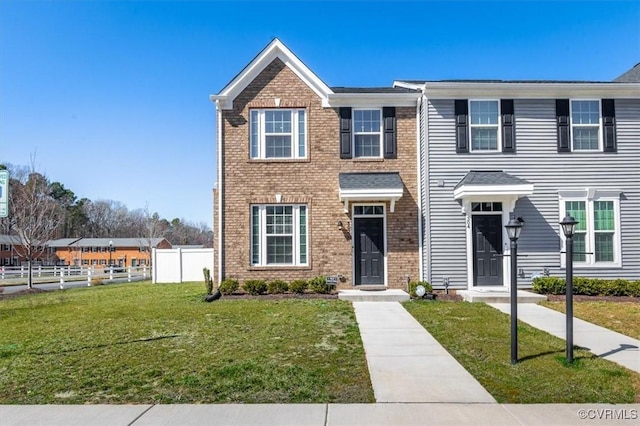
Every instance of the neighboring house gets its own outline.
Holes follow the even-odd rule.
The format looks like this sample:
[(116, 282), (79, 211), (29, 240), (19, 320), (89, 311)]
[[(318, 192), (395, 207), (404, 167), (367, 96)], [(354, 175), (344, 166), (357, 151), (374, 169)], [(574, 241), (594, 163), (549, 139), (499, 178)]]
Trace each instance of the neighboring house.
[(533, 81), (396, 81), (392, 88), (340, 88), (327, 86), (276, 38), (212, 99), (216, 104), (218, 176), (214, 212), (216, 279), (295, 279), (323, 275), (342, 275), (341, 288), (366, 284), (405, 288), (407, 280), (426, 279), (437, 288), (465, 289), (506, 287), (509, 283), (509, 243), (504, 226), (512, 215), (526, 221), (519, 240), (519, 286), (530, 286), (532, 274), (564, 275), (564, 239), (558, 222), (568, 213), (580, 221), (575, 238), (575, 275), (607, 278), (640, 278), (640, 65), (611, 82)]
[(217, 108), (217, 144), (218, 174), (214, 214), (216, 275), (219, 282), (227, 277), (244, 281), (248, 279), (306, 279), (319, 275), (342, 276), (339, 286), (369, 285), (405, 288), (408, 279), (418, 279), (418, 228), (419, 196), (417, 178), (417, 133), (416, 108), (420, 94), (417, 90), (401, 88), (340, 88), (328, 86), (278, 40), (274, 40), (217, 94), (210, 96)]
[(150, 266), (151, 248), (172, 248), (171, 244), (164, 238), (66, 238), (51, 241), (48, 245), (58, 260), (58, 264), (80, 266), (106, 267), (110, 265), (122, 267)]
[[(0, 265), (5, 266), (20, 266), (26, 263), (25, 252), (20, 239), (17, 235), (0, 235)], [(33, 263), (36, 264), (51, 265), (55, 264), (55, 260), (51, 255), (50, 250), (46, 249), (46, 247), (38, 246), (36, 250)]]
[(394, 86), (419, 90), (423, 93), (420, 110), (420, 174), (423, 221), (421, 266), (423, 277), (437, 288), (469, 289), (481, 286), (505, 286), (509, 284), (510, 262), (501, 256), (509, 254), (509, 241), (504, 227), (512, 213), (525, 221), (519, 240), (519, 286), (530, 286), (532, 274), (565, 275), (564, 236), (558, 224), (567, 213), (579, 221), (574, 242), (574, 274), (579, 276), (640, 279), (640, 64), (632, 69), (612, 82), (515, 81), (418, 81), (396, 82)]

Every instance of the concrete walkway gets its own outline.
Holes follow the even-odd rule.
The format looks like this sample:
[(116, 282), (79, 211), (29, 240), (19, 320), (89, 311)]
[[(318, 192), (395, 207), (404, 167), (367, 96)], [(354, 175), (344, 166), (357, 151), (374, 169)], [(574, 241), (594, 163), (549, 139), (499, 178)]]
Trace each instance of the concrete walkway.
[(479, 383), (476, 379), (461, 366), (398, 302), (354, 302), (353, 304), (363, 343), (376, 402), (405, 402), (490, 403), (496, 401)]
[(193, 426), (217, 425), (304, 426), (388, 425), (392, 426), (415, 425), (456, 425), (562, 426), (581, 425), (637, 425), (640, 420), (640, 404), (609, 405), (605, 404), (518, 404), (403, 403), (382, 404), (272, 404), (152, 405), (76, 405), (0, 406), (0, 425), (7, 426)]
[[(629, 369), (640, 373), (640, 340), (635, 339), (574, 317), (573, 322), (574, 336), (573, 340), (574, 345), (587, 349), (598, 356), (617, 363)], [(536, 304), (518, 304), (518, 319), (532, 326), (562, 339), (566, 339), (566, 316), (562, 313)], [(510, 315), (510, 303), (490, 303), (489, 305)]]

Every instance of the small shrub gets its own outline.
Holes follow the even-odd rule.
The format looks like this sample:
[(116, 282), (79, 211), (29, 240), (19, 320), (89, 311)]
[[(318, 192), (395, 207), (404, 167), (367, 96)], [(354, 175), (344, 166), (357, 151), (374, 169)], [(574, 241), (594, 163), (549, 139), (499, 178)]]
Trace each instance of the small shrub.
[(103, 279), (99, 278), (93, 278), (91, 281), (91, 286), (99, 286), (104, 284)]
[(561, 278), (548, 276), (549, 277), (538, 277), (534, 278), (532, 288), (534, 292), (541, 294), (550, 294), (557, 295), (566, 293), (565, 280)]
[(267, 285), (267, 290), (269, 294), (280, 294), (284, 293), (289, 290), (288, 289), (288, 283), (282, 280), (276, 280), (269, 282)]
[(331, 290), (331, 286), (327, 284), (326, 276), (317, 276), (309, 280), (309, 287), (313, 292), (321, 294), (328, 294)]
[(257, 295), (264, 294), (267, 290), (267, 283), (263, 280), (246, 280), (243, 285), (243, 290), (251, 295)]
[(237, 291), (239, 287), (239, 284), (237, 280), (231, 279), (225, 279), (220, 283), (218, 288), (223, 295), (230, 295)]
[(209, 295), (213, 293), (213, 281), (211, 277), (209, 268), (205, 267), (203, 270), (204, 277), (206, 289), (207, 293), (205, 294)]
[(418, 297), (415, 291), (418, 285), (422, 285), (425, 289), (426, 293), (432, 293), (433, 289), (430, 283), (426, 281), (414, 281), (409, 283), (409, 293), (411, 297)]
[(289, 285), (289, 290), (293, 293), (299, 294), (303, 294), (307, 288), (309, 283), (305, 280), (293, 280)]

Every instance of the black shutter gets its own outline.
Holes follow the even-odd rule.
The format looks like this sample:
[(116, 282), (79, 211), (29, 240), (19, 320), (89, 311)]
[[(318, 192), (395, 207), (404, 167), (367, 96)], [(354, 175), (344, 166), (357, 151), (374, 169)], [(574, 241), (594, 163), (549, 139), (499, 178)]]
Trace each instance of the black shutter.
[(570, 137), (569, 105), (569, 99), (556, 99), (557, 134), (557, 152), (571, 152)]
[(397, 148), (396, 125), (396, 107), (383, 107), (383, 138), (384, 159), (393, 159), (397, 158)]
[(514, 101), (511, 99), (502, 99), (501, 102), (502, 128), (502, 151), (505, 153), (515, 153), (515, 126), (514, 105)]
[(352, 138), (351, 134), (352, 124), (352, 109), (349, 107), (342, 107), (339, 109), (340, 119), (340, 159), (348, 159), (352, 158)]
[(465, 98), (464, 100), (455, 100), (455, 104), (456, 146), (456, 153), (465, 153), (469, 152), (468, 139), (468, 102)]
[(615, 103), (613, 99), (602, 99), (603, 134), (604, 138), (604, 152), (617, 152), (616, 130), (615, 115)]

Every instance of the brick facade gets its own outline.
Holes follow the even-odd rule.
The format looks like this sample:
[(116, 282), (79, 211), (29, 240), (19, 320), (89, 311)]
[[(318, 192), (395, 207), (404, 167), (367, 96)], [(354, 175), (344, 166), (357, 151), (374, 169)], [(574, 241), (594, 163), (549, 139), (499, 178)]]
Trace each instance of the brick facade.
[[(342, 288), (352, 288), (353, 263), (352, 242), (349, 232), (354, 227), (349, 213), (344, 213), (344, 206), (339, 197), (338, 177), (340, 172), (399, 172), (405, 185), (403, 197), (397, 202), (393, 214), (386, 205), (387, 249), (387, 285), (391, 288), (405, 288), (408, 276), (415, 281), (419, 275), (418, 252), (418, 197), (416, 167), (416, 107), (396, 107), (397, 131), (397, 158), (376, 160), (340, 159), (339, 146), (339, 109), (322, 107), (321, 98), (279, 59), (275, 59), (233, 100), (233, 110), (222, 110), (218, 129), (222, 142), (218, 162), (224, 175), (222, 185), (215, 190), (214, 215), (214, 252), (216, 269), (218, 265), (218, 193), (223, 193), (223, 278), (234, 278), (242, 282), (248, 279), (283, 280), (306, 279), (319, 275), (343, 275), (346, 279), (338, 285)], [(250, 204), (277, 204), (276, 194), (281, 194), (280, 204), (300, 203), (308, 205), (309, 267), (251, 267), (250, 262)], [(249, 110), (253, 108), (276, 107), (276, 97), (281, 108), (306, 108), (308, 157), (303, 160), (249, 160)], [(337, 229), (337, 221), (345, 223), (345, 233)]]

